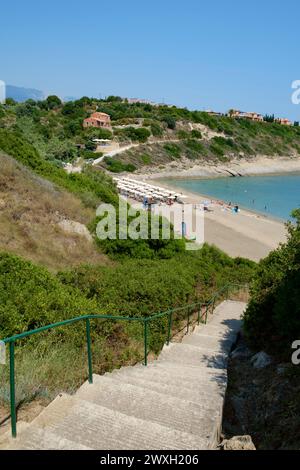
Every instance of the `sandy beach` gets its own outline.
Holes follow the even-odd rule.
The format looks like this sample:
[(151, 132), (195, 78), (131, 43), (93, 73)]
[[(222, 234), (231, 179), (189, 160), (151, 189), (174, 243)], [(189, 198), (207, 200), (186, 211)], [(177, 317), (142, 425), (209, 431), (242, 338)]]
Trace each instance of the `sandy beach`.
[[(234, 257), (241, 256), (256, 261), (267, 256), (270, 251), (278, 247), (279, 243), (286, 241), (286, 229), (284, 223), (254, 212), (241, 209), (237, 214), (221, 205), (214, 199), (208, 196), (183, 191), (184, 195), (188, 196), (183, 200), (187, 203), (199, 204), (205, 200), (210, 200), (209, 211), (205, 211), (204, 220), (204, 237), (206, 242), (215, 245), (231, 256)], [(159, 186), (181, 192), (178, 188), (160, 181), (154, 180), (152, 181), (148, 180), (148, 183), (159, 184)]]

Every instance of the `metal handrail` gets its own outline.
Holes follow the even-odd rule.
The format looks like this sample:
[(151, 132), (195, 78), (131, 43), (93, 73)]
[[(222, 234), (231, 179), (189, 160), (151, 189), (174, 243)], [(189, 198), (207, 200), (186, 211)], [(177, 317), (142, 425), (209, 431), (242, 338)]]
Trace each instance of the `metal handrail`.
[(120, 321), (134, 321), (143, 323), (144, 327), (144, 365), (147, 366), (148, 360), (148, 349), (149, 323), (160, 318), (168, 317), (168, 328), (166, 344), (170, 344), (173, 321), (173, 314), (187, 309), (188, 312), (186, 329), (188, 333), (191, 322), (191, 313), (193, 309), (197, 311), (197, 318), (196, 323), (200, 324), (203, 319), (202, 307), (205, 307), (204, 318), (204, 324), (207, 320), (209, 309), (210, 307), (213, 314), (216, 299), (221, 295), (225, 293), (228, 300), (230, 287), (237, 287), (241, 288), (247, 286), (244, 284), (235, 284), (231, 283), (226, 285), (219, 289), (207, 302), (198, 302), (175, 308), (154, 314), (148, 317), (130, 317), (94, 314), (85, 315), (47, 325), (31, 330), (3, 339), (2, 342), (9, 345), (9, 365), (10, 387), (11, 432), (13, 438), (17, 435), (16, 423), (17, 424), (16, 402), (15, 395), (15, 342), (19, 340), (54, 328), (69, 325), (81, 321), (86, 321), (86, 327), (87, 354), (88, 364), (88, 379), (89, 383), (93, 383), (92, 352), (91, 346), (90, 319), (96, 319)]

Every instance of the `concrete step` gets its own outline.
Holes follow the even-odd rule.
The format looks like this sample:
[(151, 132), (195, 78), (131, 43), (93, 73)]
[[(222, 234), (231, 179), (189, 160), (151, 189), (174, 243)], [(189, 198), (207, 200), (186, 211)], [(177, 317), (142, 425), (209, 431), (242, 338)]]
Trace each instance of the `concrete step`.
[(240, 330), (241, 326), (241, 320), (232, 318), (229, 319), (225, 317), (226, 318), (221, 318), (213, 317), (209, 323), (210, 326), (216, 326), (219, 328), (225, 327), (229, 328), (232, 332), (236, 332)]
[(25, 433), (21, 433), (19, 437), (15, 440), (11, 440), (9, 444), (2, 449), (13, 450), (92, 450), (91, 448), (81, 444), (68, 439), (62, 437), (52, 432), (48, 429), (44, 429), (33, 426), (31, 426), (29, 430)]
[(211, 431), (214, 425), (216, 419), (220, 414), (222, 410), (222, 399), (218, 403), (212, 399), (210, 403), (206, 405), (200, 403), (196, 404), (186, 399), (181, 399), (165, 395), (161, 393), (122, 382), (103, 376), (98, 376), (97, 382), (93, 385), (86, 383), (76, 392), (76, 397), (117, 411), (124, 414), (159, 424), (181, 431), (201, 436), (204, 429)]
[(193, 365), (206, 366), (207, 368), (222, 369), (226, 368), (227, 366), (228, 355), (227, 354), (215, 352), (210, 350), (208, 352), (204, 349), (187, 344), (172, 344), (162, 352), (157, 361), (158, 362), (170, 362), (182, 364)]
[(228, 327), (229, 326), (216, 324), (208, 323), (208, 324), (198, 327), (196, 327), (193, 333), (193, 335), (203, 335), (222, 338), (230, 340), (235, 340), (236, 337), (239, 330), (233, 330)]
[[(147, 450), (162, 449), (188, 450), (210, 448), (212, 437), (217, 432), (211, 425), (204, 437), (194, 435), (141, 419), (121, 413), (117, 411), (78, 398), (61, 395), (54, 400), (32, 423), (30, 427), (38, 427), (46, 431), (45, 437), (48, 431), (66, 440), (74, 442), (74, 449), (78, 443), (91, 449), (104, 450), (128, 450), (143, 449)], [(47, 443), (43, 443), (43, 447), (47, 448)]]
[[(207, 407), (211, 405), (212, 396), (216, 400), (217, 400), (223, 397), (225, 392), (225, 388), (220, 388), (217, 383), (212, 384), (207, 382), (198, 382), (189, 387), (181, 380), (177, 380), (174, 384), (174, 382), (167, 381), (165, 376), (156, 381), (151, 377), (146, 377), (139, 373), (136, 375), (129, 374), (111, 375), (111, 379), (120, 382), (140, 387), (146, 390), (150, 390), (164, 395), (189, 401)], [(98, 383), (98, 377), (94, 375), (94, 383)]]
[(74, 396), (61, 394), (31, 423), (20, 427), (17, 440), (9, 440), (5, 437), (5, 448), (14, 449), (63, 449), (134, 450), (138, 449), (153, 450), (196, 450), (216, 448), (220, 433), (224, 398), (227, 384), (227, 357), (241, 324), (240, 316), (246, 305), (240, 302), (225, 301), (215, 309), (214, 315), (209, 316), (210, 323), (196, 327), (192, 334), (185, 336), (182, 343), (172, 343), (164, 348), (158, 359), (149, 363), (148, 367), (139, 364), (133, 367), (129, 366), (102, 376), (93, 375), (94, 384), (84, 383)]
[(183, 340), (183, 344), (188, 344), (199, 347), (208, 351), (211, 350), (216, 352), (229, 353), (233, 344), (234, 339), (224, 339), (221, 337), (212, 336), (204, 335), (200, 333), (196, 335), (190, 335), (186, 336)]
[(117, 376), (129, 376), (140, 377), (146, 380), (153, 380), (161, 382), (165, 382), (178, 385), (184, 383), (185, 386), (193, 390), (198, 385), (205, 383), (212, 386), (215, 385), (221, 386), (226, 384), (227, 376), (227, 371), (224, 369), (216, 369), (198, 366), (174, 364), (171, 362), (167, 362), (161, 363), (156, 361), (146, 366), (140, 365), (130, 368), (122, 368), (114, 371), (110, 374), (106, 374), (104, 375)]

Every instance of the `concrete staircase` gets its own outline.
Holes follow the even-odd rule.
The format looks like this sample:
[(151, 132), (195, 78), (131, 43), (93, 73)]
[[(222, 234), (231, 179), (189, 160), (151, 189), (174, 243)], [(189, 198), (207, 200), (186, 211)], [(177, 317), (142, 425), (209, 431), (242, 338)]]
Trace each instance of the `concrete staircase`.
[(240, 318), (245, 306), (243, 302), (226, 301), (218, 306), (207, 324), (196, 327), (192, 333), (184, 337), (181, 343), (172, 343), (164, 348), (158, 359), (147, 366), (140, 365), (125, 367), (102, 376), (94, 375), (94, 384), (85, 382), (73, 396), (61, 394), (36, 418), (30, 424), (18, 423), (18, 437), (14, 440), (8, 437), (2, 441), (1, 449), (74, 449), (121, 450), (134, 449), (153, 450), (188, 449), (195, 450), (216, 448), (218, 442), (221, 428), (223, 404), (227, 383), (227, 359), (240, 327)]

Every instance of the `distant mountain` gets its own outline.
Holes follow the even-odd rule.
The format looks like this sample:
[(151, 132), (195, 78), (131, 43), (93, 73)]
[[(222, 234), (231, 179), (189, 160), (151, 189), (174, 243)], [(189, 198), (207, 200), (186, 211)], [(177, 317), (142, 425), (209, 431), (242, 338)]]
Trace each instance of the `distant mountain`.
[(29, 99), (38, 100), (42, 100), (46, 97), (45, 96), (44, 92), (36, 89), (26, 88), (9, 85), (7, 85), (6, 88), (6, 97), (9, 98), (13, 98), (16, 102), (21, 102), (25, 101)]

